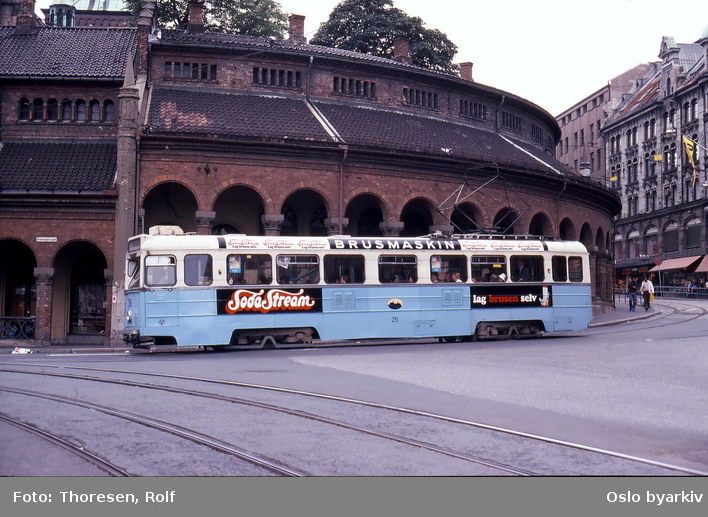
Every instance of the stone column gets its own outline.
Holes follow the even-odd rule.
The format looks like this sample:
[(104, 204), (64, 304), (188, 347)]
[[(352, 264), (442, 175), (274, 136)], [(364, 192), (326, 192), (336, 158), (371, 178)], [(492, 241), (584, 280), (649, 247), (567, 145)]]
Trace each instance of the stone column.
[(47, 267), (38, 267), (34, 269), (34, 274), (36, 281), (36, 287), (37, 291), (36, 296), (36, 309), (35, 344), (39, 346), (51, 345), (51, 331), (52, 309), (53, 288), (55, 269)]
[(324, 220), (324, 223), (328, 236), (335, 235), (345, 234), (349, 222), (348, 218), (341, 218), (341, 232), (340, 229), (340, 218), (335, 217), (333, 218), (328, 218)]
[(196, 211), (195, 215), (197, 227), (197, 235), (211, 235), (214, 221), (216, 215), (215, 211)]
[(112, 311), (114, 306), (114, 299), (117, 300), (117, 295), (114, 291), (113, 278), (113, 269), (104, 269), (104, 278), (105, 282), (106, 298), (104, 302), (105, 319), (104, 342), (105, 345), (109, 345), (111, 336)]
[(116, 345), (122, 344), (120, 337), (120, 331), (123, 327), (124, 281), (127, 246), (128, 239), (136, 233), (136, 194), (138, 186), (137, 169), (137, 132), (139, 112), (138, 105), (140, 97), (138, 89), (129, 87), (120, 89), (117, 148), (116, 187), (118, 195), (116, 202), (114, 251), (113, 262), (113, 273), (114, 287), (111, 298), (111, 342)]
[(260, 218), (264, 228), (264, 232), (266, 236), (279, 236), (281, 227), (285, 217), (281, 214), (265, 214)]
[(379, 227), (382, 231), (384, 237), (395, 237), (399, 236), (404, 227), (404, 223), (399, 221), (393, 221), (389, 222), (385, 221), (379, 224)]

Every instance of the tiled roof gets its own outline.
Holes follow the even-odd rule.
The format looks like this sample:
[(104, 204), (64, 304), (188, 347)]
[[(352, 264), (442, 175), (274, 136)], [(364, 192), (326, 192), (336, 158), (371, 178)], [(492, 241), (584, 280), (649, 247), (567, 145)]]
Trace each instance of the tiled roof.
[(27, 142), (6, 142), (0, 145), (0, 190), (46, 190), (69, 191), (101, 191), (113, 188), (116, 166), (116, 157), (117, 151), (115, 142), (99, 143), (61, 143)]
[(149, 130), (156, 133), (191, 134), (263, 139), (323, 141), (332, 141), (302, 100), (270, 96), (244, 95), (206, 91), (161, 88), (157, 87), (153, 90), (148, 122)]
[[(266, 141), (317, 142), (332, 144), (344, 143), (361, 148), (427, 155), (446, 156), (491, 162), (546, 172), (551, 171), (539, 159), (560, 171), (568, 173), (567, 167), (556, 160), (552, 155), (530, 145), (512, 144), (493, 132), (450, 121), (383, 109), (322, 102), (312, 103), (320, 113), (316, 117), (304, 98), (279, 97), (274, 95), (234, 94), (194, 89), (173, 89), (161, 87), (153, 91), (148, 121), (149, 131), (156, 134), (194, 135)], [(331, 135), (339, 135), (340, 140)]]
[[(514, 100), (525, 104), (538, 110), (551, 120), (555, 119), (543, 109), (532, 102), (516, 95), (481, 83), (464, 81), (455, 74), (431, 70), (401, 61), (353, 51), (331, 47), (297, 43), (292, 41), (272, 39), (242, 35), (236, 35), (210, 32), (196, 33), (178, 29), (160, 29), (158, 39), (151, 42), (155, 44), (170, 44), (201, 47), (242, 48), (250, 48), (264, 51), (305, 53), (309, 55), (336, 58), (342, 60), (350, 60), (365, 64), (376, 64), (388, 67), (393, 67), (402, 71), (407, 70), (420, 74), (432, 75), (448, 80), (458, 81), (464, 85), (482, 90), (484, 93), (506, 97), (507, 101)], [(560, 137), (559, 131), (556, 137)]]
[(136, 36), (134, 29), (84, 28), (66, 28), (44, 27), (31, 34), (15, 34), (15, 27), (0, 27), (0, 76), (111, 78), (124, 76), (128, 57), (133, 55), (135, 46)]

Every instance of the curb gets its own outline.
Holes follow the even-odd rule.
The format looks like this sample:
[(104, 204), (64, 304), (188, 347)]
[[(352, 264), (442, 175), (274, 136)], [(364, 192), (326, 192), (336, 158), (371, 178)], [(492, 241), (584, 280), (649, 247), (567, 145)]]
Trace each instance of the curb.
[(647, 312), (645, 314), (623, 318), (605, 322), (589, 323), (588, 328), (602, 327), (616, 325), (638, 321), (648, 319), (658, 315), (660, 315), (664, 312), (660, 310), (659, 311)]

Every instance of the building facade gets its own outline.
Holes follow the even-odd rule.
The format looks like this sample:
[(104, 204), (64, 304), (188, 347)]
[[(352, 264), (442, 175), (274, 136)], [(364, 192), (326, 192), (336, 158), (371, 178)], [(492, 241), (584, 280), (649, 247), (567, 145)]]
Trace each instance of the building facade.
[(556, 117), (561, 129), (561, 138), (556, 148), (556, 155), (559, 160), (580, 174), (604, 184), (606, 180), (605, 167), (605, 143), (601, 132), (601, 128), (606, 119), (621, 103), (625, 95), (635, 89), (637, 85), (657, 65), (649, 63), (639, 65), (612, 79), (604, 86), (586, 97)]
[[(662, 61), (639, 82), (637, 86), (614, 111), (604, 124), (602, 130), (606, 145), (607, 179), (622, 199), (623, 210), (615, 224), (613, 242), (618, 280), (630, 274), (643, 274), (664, 260), (686, 257), (698, 257), (707, 252), (708, 183), (706, 179), (706, 129), (708, 125), (708, 29), (695, 44), (677, 44), (670, 36), (662, 39), (659, 56)], [(661, 283), (682, 282), (691, 273), (682, 271), (680, 275), (666, 275)], [(685, 138), (694, 143), (697, 151), (693, 161), (688, 157)]]
[[(189, 30), (164, 29), (154, 26), (154, 2), (146, 2), (135, 29), (35, 28), (28, 39), (19, 27), (5, 27), (1, 45), (18, 49), (18, 58), (0, 72), (3, 106), (0, 158), (0, 256), (22, 256), (0, 264), (3, 318), (33, 317), (35, 340), (52, 343), (72, 342), (86, 335), (109, 342), (122, 325), (123, 264), (128, 237), (159, 224), (170, 224), (198, 234), (241, 233), (256, 235), (292, 235), (415, 236), (437, 231), (522, 233), (582, 241), (590, 249), (594, 296), (598, 309), (612, 299), (612, 263), (610, 255), (612, 219), (621, 209), (618, 194), (573, 172), (555, 158), (554, 150), (561, 133), (553, 116), (517, 95), (473, 82), (470, 63), (463, 66), (460, 77), (411, 66), (406, 41), (398, 41), (392, 60), (306, 44), (303, 16), (291, 16), (290, 39), (276, 40), (205, 32), (201, 2), (190, 3)], [(53, 31), (113, 38), (114, 59), (99, 62), (123, 63), (119, 70), (76, 69), (74, 82), (23, 68), (28, 43), (37, 35), (67, 57), (72, 51)], [(87, 329), (76, 324), (91, 304), (102, 307), (103, 327)], [(36, 56), (33, 66), (56, 66), (57, 58)], [(62, 155), (47, 145), (78, 145)], [(92, 166), (82, 169), (76, 157), (85, 155)]]

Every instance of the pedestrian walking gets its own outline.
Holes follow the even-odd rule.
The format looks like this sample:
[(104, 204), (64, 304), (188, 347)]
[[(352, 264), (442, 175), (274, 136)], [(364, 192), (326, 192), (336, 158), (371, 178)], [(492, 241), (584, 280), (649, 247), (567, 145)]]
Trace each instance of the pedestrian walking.
[(642, 294), (644, 301), (643, 306), (644, 304), (645, 311), (648, 311), (650, 307), (651, 296), (654, 294), (654, 286), (652, 282), (645, 276), (640, 287), (640, 291)]
[(629, 312), (636, 312), (637, 298), (637, 294), (639, 287), (635, 277), (629, 277), (627, 284), (627, 288), (629, 303)]

